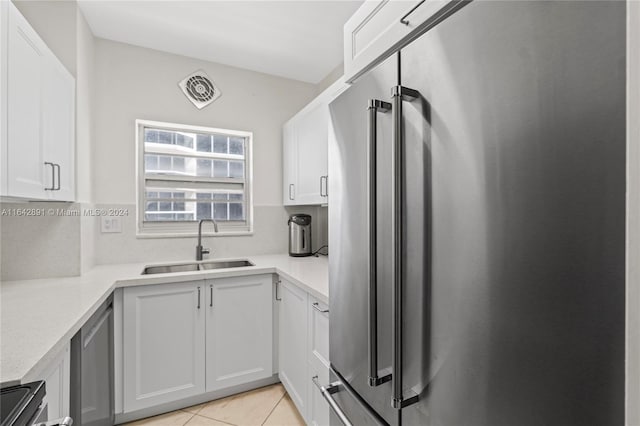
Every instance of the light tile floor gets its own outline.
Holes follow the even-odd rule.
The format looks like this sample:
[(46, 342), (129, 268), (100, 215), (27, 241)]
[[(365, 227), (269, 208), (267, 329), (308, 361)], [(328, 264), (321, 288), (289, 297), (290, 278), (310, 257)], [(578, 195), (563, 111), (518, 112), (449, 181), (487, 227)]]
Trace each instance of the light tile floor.
[(281, 384), (276, 384), (190, 407), (126, 424), (126, 426), (259, 426), (304, 426), (305, 422), (298, 412), (289, 396)]

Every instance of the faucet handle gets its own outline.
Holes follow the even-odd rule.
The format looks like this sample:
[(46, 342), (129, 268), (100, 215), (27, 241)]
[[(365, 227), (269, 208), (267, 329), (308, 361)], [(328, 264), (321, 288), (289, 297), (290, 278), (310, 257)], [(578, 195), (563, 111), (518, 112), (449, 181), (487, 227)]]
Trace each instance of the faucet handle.
[(201, 254), (210, 254), (210, 248), (204, 248), (204, 246), (201, 250)]

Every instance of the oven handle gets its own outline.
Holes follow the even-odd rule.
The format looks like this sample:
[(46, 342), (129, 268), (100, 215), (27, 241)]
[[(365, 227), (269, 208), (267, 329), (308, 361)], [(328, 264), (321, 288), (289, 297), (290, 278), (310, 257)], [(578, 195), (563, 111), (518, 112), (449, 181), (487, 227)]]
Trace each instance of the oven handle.
[(72, 418), (67, 416), (61, 419), (53, 420), (45, 422), (39, 423), (34, 424), (33, 426), (72, 426), (73, 424), (73, 420)]

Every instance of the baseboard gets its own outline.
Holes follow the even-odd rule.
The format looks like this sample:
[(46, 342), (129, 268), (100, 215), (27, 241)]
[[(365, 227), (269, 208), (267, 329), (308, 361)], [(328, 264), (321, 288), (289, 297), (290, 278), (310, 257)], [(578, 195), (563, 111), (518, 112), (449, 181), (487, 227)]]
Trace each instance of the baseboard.
[(117, 425), (181, 409), (244, 392), (266, 386), (274, 384), (279, 382), (278, 374), (271, 375), (271, 377), (236, 386), (221, 390), (209, 392), (195, 396), (164, 404), (127, 413), (116, 414), (115, 419), (115, 424)]

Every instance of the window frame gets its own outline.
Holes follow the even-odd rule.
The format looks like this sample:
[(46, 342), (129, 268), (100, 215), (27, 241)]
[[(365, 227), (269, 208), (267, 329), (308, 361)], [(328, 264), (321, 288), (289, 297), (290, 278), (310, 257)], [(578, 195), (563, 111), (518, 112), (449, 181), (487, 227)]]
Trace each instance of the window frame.
[[(254, 229), (253, 218), (254, 214), (253, 197), (253, 132), (164, 122), (149, 120), (135, 119), (136, 177), (136, 237), (141, 238), (170, 238), (193, 237), (198, 235), (198, 221), (170, 222), (160, 222), (144, 221), (145, 211), (144, 205), (145, 201), (146, 181), (144, 159), (145, 150), (144, 143), (144, 128), (148, 127), (175, 132), (188, 132), (212, 134), (224, 134), (230, 136), (236, 136), (245, 138), (244, 156), (245, 180), (243, 185), (245, 198), (245, 220), (242, 224), (221, 222), (218, 223), (219, 232), (215, 233), (211, 224), (203, 226), (202, 236), (242, 236), (253, 235)], [(206, 178), (202, 179), (195, 177), (195, 181), (206, 181)]]

